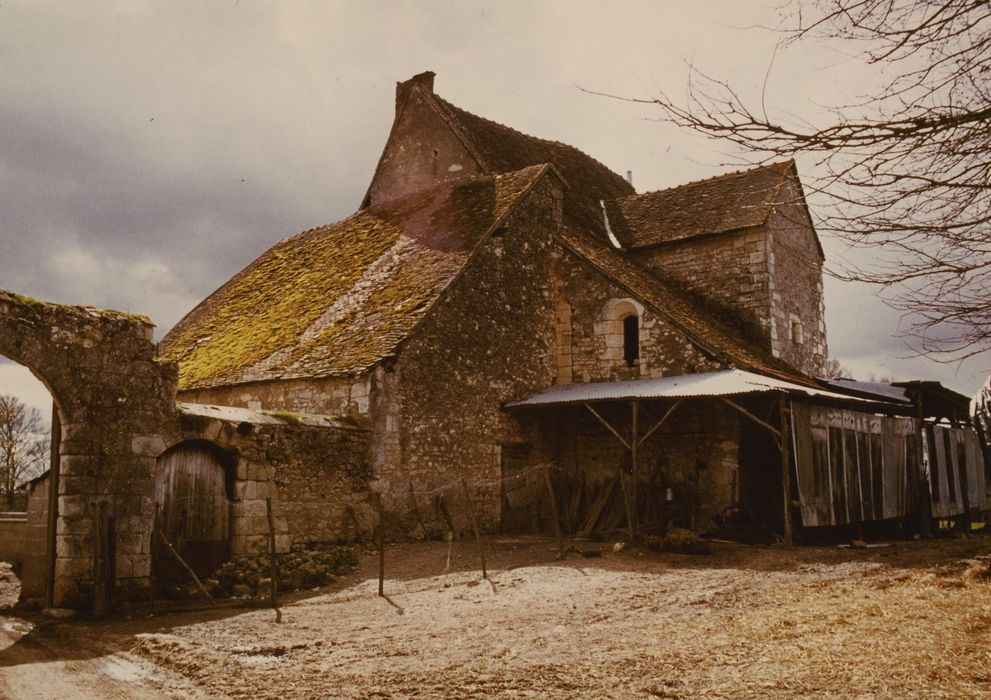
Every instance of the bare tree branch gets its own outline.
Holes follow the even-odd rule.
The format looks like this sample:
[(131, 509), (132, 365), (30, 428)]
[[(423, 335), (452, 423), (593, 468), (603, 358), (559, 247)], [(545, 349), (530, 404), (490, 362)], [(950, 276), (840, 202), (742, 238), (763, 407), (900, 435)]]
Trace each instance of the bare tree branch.
[(991, 3), (986, 0), (792, 0), (782, 9), (792, 28), (784, 28), (777, 56), (796, 42), (825, 39), (854, 47), (867, 64), (884, 71), (887, 81), (881, 90), (858, 103), (830, 107), (830, 121), (819, 125), (770, 111), (762, 92), (758, 112), (750, 108), (732, 86), (689, 65), (689, 90), (684, 104), (665, 96), (631, 101), (656, 104), (664, 121), (746, 149), (757, 164), (800, 154), (817, 156), (818, 173), (806, 186), (817, 196), (817, 229), (873, 252), (873, 263), (837, 272), (840, 277), (879, 285), (892, 305), (906, 313), (919, 350), (948, 362), (991, 350)]

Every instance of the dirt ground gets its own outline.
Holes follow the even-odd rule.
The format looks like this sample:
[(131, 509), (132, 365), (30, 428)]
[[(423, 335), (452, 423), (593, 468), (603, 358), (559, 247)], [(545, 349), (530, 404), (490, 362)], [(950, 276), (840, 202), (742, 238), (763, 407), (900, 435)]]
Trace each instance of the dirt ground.
[(991, 697), (991, 537), (975, 536), (931, 542), (903, 542), (866, 549), (754, 547), (719, 543), (709, 556), (663, 554), (585, 543), (580, 548), (601, 551), (602, 557), (586, 558), (574, 553), (558, 562), (553, 541), (535, 538), (503, 539), (489, 545), (489, 581), (481, 580), (472, 544), (455, 542), (448, 574), (446, 543), (399, 544), (387, 549), (386, 598), (377, 597), (376, 554), (363, 555), (360, 571), (328, 587), (285, 602), (279, 625), (272, 610), (225, 607), (148, 616), (146, 611), (133, 610), (131, 619), (59, 621), (12, 616), (0, 617), (0, 695), (11, 698), (254, 698), (552, 697), (556, 698), (703, 697)]

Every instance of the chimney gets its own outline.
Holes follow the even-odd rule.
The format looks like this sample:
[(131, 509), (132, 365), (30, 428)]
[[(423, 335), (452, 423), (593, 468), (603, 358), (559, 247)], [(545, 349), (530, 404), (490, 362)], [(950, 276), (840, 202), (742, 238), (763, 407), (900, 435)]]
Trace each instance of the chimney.
[(633, 178), (632, 171), (628, 170), (626, 173), (626, 178), (629, 185), (633, 186)]
[(431, 71), (425, 71), (405, 81), (397, 83), (396, 94), (396, 109), (397, 115), (414, 87), (419, 86), (429, 92), (433, 93), (433, 88), (435, 73)]

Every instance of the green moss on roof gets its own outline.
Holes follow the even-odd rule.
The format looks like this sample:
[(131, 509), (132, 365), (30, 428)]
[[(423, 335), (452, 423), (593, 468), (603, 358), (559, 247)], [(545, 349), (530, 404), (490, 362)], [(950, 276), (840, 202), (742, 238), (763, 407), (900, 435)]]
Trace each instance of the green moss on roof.
[(301, 233), (274, 246), (190, 313), (162, 340), (162, 357), (180, 362), (180, 388), (196, 388), (268, 379), (359, 374), (394, 350), (429, 310), (445, 286), (457, 275), (481, 240), (546, 169), (542, 165), (507, 175), (436, 188), (357, 213), (343, 222)]

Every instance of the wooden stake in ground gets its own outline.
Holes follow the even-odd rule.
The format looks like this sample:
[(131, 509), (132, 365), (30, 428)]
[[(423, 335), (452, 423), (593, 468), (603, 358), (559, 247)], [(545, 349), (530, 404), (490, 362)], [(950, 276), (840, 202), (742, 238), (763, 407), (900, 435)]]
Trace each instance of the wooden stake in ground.
[(556, 539), (558, 544), (558, 559), (563, 559), (565, 550), (560, 526), (558, 508), (550, 474), (550, 464), (544, 468), (544, 476), (546, 491), (550, 502)]
[(424, 539), (427, 539), (429, 534), (419, 510), (415, 492), (412, 481), (410, 479), (408, 482), (410, 498), (413, 512), (422, 532)]
[(468, 513), (475, 535), (480, 557), (483, 578), (487, 579), (487, 573), (485, 555), (485, 546), (477, 520), (473, 505), (465, 478), (461, 477), (461, 483)]
[(382, 503), (382, 498), (380, 493), (374, 492), (372, 496), (378, 515), (377, 540), (379, 559), (378, 595), (384, 598), (385, 555), (384, 532), (384, 515)]
[(215, 604), (215, 601), (203, 585), (199, 578), (188, 564), (181, 557), (161, 530), (157, 529), (155, 532), (159, 537), (165, 546), (167, 550), (173, 557), (185, 570), (190, 576), (202, 594), (207, 598), (211, 605)]
[(277, 600), (278, 580), (278, 570), (274, 521), (271, 499), (266, 497), (266, 506), (269, 535), (270, 573), (271, 582), (270, 593), (271, 604), (276, 613), (276, 622), (281, 624), (282, 618), (281, 611), (278, 606)]
[(451, 516), (447, 504), (442, 495), (438, 495), (436, 501), (436, 505), (448, 529), (448, 533), (453, 541), (456, 535), (452, 517)]

